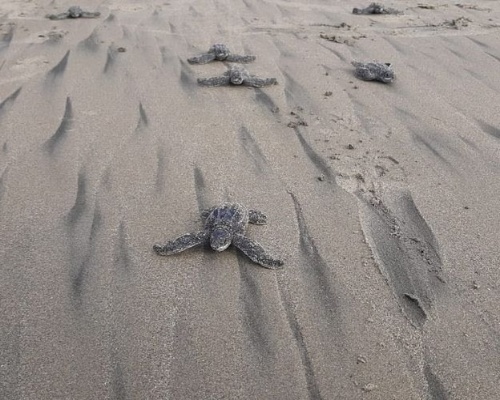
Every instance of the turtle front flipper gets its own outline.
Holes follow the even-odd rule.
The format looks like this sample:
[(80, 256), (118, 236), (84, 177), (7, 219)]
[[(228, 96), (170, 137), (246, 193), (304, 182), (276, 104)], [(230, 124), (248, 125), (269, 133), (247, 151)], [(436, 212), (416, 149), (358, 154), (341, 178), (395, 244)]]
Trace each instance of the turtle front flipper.
[(65, 19), (69, 17), (69, 13), (67, 12), (59, 14), (51, 14), (47, 15), (47, 19), (48, 18), (52, 20), (60, 20)]
[(82, 12), (80, 16), (83, 18), (96, 18), (100, 16), (101, 15), (100, 12)]
[(230, 77), (226, 75), (210, 78), (201, 79), (200, 77), (198, 80), (198, 84), (204, 86), (211, 86), (216, 87), (221, 86), (225, 86), (230, 84)]
[(256, 57), (250, 55), (244, 56), (233, 54), (229, 54), (226, 59), (226, 61), (230, 62), (243, 63), (249, 63), (255, 61)]
[(260, 244), (251, 240), (245, 236), (238, 234), (234, 235), (232, 243), (237, 248), (241, 251), (254, 262), (262, 266), (269, 269), (277, 269), (281, 268), (284, 264), (282, 260), (275, 259), (268, 255)]
[(198, 56), (192, 57), (188, 59), (187, 58), (188, 63), (193, 64), (206, 64), (210, 62), (215, 60), (216, 58), (215, 54), (211, 53), (206, 53)]
[(259, 88), (266, 86), (274, 85), (277, 84), (277, 80), (274, 78), (260, 78), (253, 76), (248, 77), (243, 83), (243, 85), (252, 87)]
[(157, 244), (153, 246), (154, 251), (159, 255), (164, 256), (175, 254), (196, 246), (203, 244), (208, 238), (208, 232), (204, 231), (196, 233), (189, 233), (182, 236), (174, 240), (168, 242), (164, 245)]
[(262, 225), (266, 224), (267, 222), (267, 216), (261, 212), (256, 210), (249, 210), (249, 223), (253, 224)]

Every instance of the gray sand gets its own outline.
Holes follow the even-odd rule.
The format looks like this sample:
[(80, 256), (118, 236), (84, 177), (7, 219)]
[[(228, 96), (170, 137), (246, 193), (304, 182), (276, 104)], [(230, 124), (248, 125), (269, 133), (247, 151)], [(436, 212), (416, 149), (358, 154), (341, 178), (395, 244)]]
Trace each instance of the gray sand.
[[(378, 399), (500, 399), (500, 300), (498, 264), (500, 118), (499, 41), (500, 4), (484, 0), (476, 3), (490, 12), (453, 6), (422, 10), (409, 1), (387, 4), (406, 13), (370, 20), (350, 13), (359, 1), (344, 2), (208, 2), (200, 0), (85, 2), (85, 8), (102, 12), (99, 19), (49, 21), (43, 16), (64, 11), (71, 3), (3, 1), (0, 7), (0, 355), (0, 399)], [(199, 210), (226, 201), (237, 201), (267, 213), (269, 223), (248, 233), (285, 260), (284, 270), (270, 271), (256, 266), (233, 249), (218, 253), (199, 248), (170, 257), (157, 257), (151, 245), (199, 228)], [(198, 87), (196, 78), (222, 74), (225, 68), (220, 62), (194, 67), (183, 60), (217, 42), (225, 43), (237, 54), (256, 54), (252, 74), (276, 77), (280, 84), (263, 89)], [(393, 62), (399, 78), (391, 85), (360, 81), (353, 75), (352, 60)], [(365, 35), (351, 46), (322, 40), (320, 33), (333, 34), (342, 21), (356, 27), (352, 34)], [(462, 17), (473, 21), (458, 29), (444, 22)]]

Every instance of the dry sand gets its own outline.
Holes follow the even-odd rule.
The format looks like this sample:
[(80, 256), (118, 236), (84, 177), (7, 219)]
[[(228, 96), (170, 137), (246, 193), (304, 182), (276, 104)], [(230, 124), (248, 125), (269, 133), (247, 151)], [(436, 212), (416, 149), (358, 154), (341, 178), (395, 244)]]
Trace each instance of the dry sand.
[[(480, 0), (458, 8), (453, 2), (430, 0), (425, 9), (409, 1), (393, 1), (387, 5), (403, 11), (403, 15), (353, 16), (352, 8), (368, 5), (360, 1), (307, 0), (287, 1), (254, 0), (84, 1), (82, 7), (101, 12), (101, 18), (51, 21), (44, 15), (66, 11), (69, 1), (3, 0), (0, 5), (0, 392), (0, 399), (500, 399), (499, 159), (500, 155), (500, 2)], [(157, 257), (151, 245), (200, 228), (199, 210), (230, 199), (267, 213), (267, 226), (251, 226), (248, 235), (285, 260), (285, 269), (276, 272), (257, 267), (233, 249), (219, 254), (200, 247), (172, 257)], [(196, 79), (222, 74), (225, 64), (189, 65), (185, 60), (218, 42), (226, 43), (235, 53), (257, 55), (257, 60), (247, 68), (256, 75), (278, 78), (278, 85), (261, 89), (197, 87)], [(393, 62), (398, 79), (391, 85), (356, 80), (351, 60)]]

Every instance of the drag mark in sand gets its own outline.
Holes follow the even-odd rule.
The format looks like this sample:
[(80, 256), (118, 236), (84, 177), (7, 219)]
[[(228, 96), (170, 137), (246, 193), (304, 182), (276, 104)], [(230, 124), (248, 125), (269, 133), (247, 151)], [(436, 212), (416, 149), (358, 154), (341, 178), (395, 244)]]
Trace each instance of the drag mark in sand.
[(404, 314), (414, 326), (422, 328), (431, 309), (435, 294), (435, 289), (444, 283), (440, 275), (441, 271), (441, 260), (439, 255), (437, 242), (432, 231), (420, 213), (415, 204), (410, 193), (406, 191), (395, 191), (391, 193), (392, 203), (391, 207), (386, 206), (380, 198), (364, 193), (357, 193), (361, 203), (362, 226), (365, 237), (371, 249), (380, 272), (387, 282), (399, 304)]
[(47, 74), (47, 76), (51, 79), (55, 79), (60, 77), (64, 72), (67, 66), (70, 51), (69, 49), (66, 53), (56, 66), (53, 67)]
[(166, 158), (165, 151), (161, 145), (158, 145), (157, 154), (157, 159), (156, 182), (156, 190), (160, 193), (164, 191), (165, 185), (165, 172), (166, 164), (165, 160)]
[(429, 395), (429, 400), (448, 400), (448, 395), (446, 390), (436, 375), (432, 371), (427, 361), (424, 366), (424, 376), (427, 382)]
[(263, 173), (267, 168), (267, 162), (265, 157), (254, 139), (246, 127), (242, 126), (240, 129), (239, 134), (240, 143), (245, 151), (252, 160), (256, 168), (259, 173)]
[(50, 154), (52, 154), (56, 148), (64, 139), (67, 135), (67, 133), (71, 126), (72, 122), (73, 115), (71, 102), (70, 97), (67, 97), (66, 102), (65, 111), (63, 117), (59, 126), (55, 133), (45, 142), (44, 147), (46, 151)]
[(191, 93), (194, 89), (193, 80), (191, 77), (190, 70), (188, 64), (186, 63), (182, 60), (180, 60), (181, 69), (180, 74), (180, 78), (181, 88), (187, 93)]
[(100, 228), (102, 224), (102, 219), (100, 211), (96, 205), (94, 212), (92, 223), (90, 230), (89, 241), (87, 249), (79, 266), (73, 276), (71, 282), (72, 287), (73, 297), (77, 305), (81, 305), (82, 299), (82, 287), (86, 276), (88, 272), (88, 268), (92, 265), (90, 261), (93, 253), (94, 245), (96, 239), (97, 233)]
[(336, 185), (336, 182), (331, 170), (331, 169), (327, 163), (307, 142), (304, 138), (298, 127), (293, 128), (296, 133), (300, 143), (306, 155), (317, 169), (327, 178), (328, 182)]
[(293, 108), (294, 107), (300, 106), (300, 104), (307, 104), (309, 101), (309, 99), (300, 99), (298, 98), (301, 94), (310, 92), (301, 85), (286, 72), (282, 70), (281, 71), (285, 78), (285, 93), (288, 105)]
[(22, 89), (22, 86), (21, 86), (4, 100), (0, 103), (0, 118), (11, 108), (20, 93)]
[[(342, 335), (339, 327), (337, 311), (339, 302), (331, 286), (327, 275), (328, 265), (321, 256), (310, 234), (305, 221), (300, 203), (294, 194), (290, 192), (295, 208), (299, 232), (300, 249), (303, 259), (305, 260), (304, 265), (307, 269), (306, 273), (308, 278), (312, 278), (313, 291), (319, 296), (318, 302), (322, 308), (317, 311), (322, 313), (328, 324), (332, 328), (332, 332), (336, 332), (340, 339)], [(315, 376), (312, 360), (303, 334), (299, 323), (296, 316), (294, 303), (285, 283), (280, 275), (277, 275), (279, 291), (283, 308), (292, 333), (294, 337), (304, 370), (309, 399), (315, 400), (322, 398)]]
[(451, 165), (449, 161), (437, 150), (428, 142), (419, 135), (416, 133), (414, 131), (412, 137), (416, 144), (422, 144), (436, 157), (444, 163), (448, 165), (449, 166)]
[(116, 248), (116, 252), (115, 261), (116, 265), (120, 268), (121, 271), (129, 271), (131, 264), (131, 259), (129, 253), (129, 251), (126, 240), (126, 234), (125, 223), (121, 220), (118, 230), (118, 242)]
[(303, 256), (307, 263), (309, 274), (314, 280), (314, 284), (316, 292), (321, 298), (321, 302), (330, 321), (335, 321), (338, 319), (335, 313), (339, 302), (330, 283), (330, 280), (327, 275), (328, 265), (320, 254), (313, 239), (310, 234), (303, 215), (302, 208), (295, 195), (290, 192), (294, 204), (299, 231), (299, 239), (300, 249)]
[(203, 176), (201, 171), (198, 167), (194, 167), (194, 180), (196, 195), (198, 206), (200, 212), (207, 208), (208, 208), (207, 202), (206, 201), (204, 191), (205, 193), (205, 184)]
[(261, 364), (270, 359), (273, 355), (272, 344), (273, 342), (271, 329), (272, 323), (267, 319), (266, 306), (263, 301), (263, 297), (258, 282), (252, 274), (253, 268), (248, 266), (244, 256), (238, 250), (237, 257), (240, 274), (240, 294), (239, 298), (242, 305), (242, 316), (244, 329), (243, 331), (247, 334), (254, 349), (261, 354), (258, 358)]
[(108, 47), (106, 62), (103, 71), (104, 75), (105, 74), (112, 68), (116, 60), (115, 54), (115, 50), (113, 46), (112, 45)]
[(138, 122), (136, 128), (136, 132), (138, 132), (142, 130), (144, 128), (148, 126), (149, 122), (148, 118), (141, 102), (139, 104), (139, 117)]
[(0, 53), (7, 49), (9, 47), (12, 40), (14, 34), (15, 26), (13, 25), (11, 25), (7, 33), (4, 34), (0, 42)]
[(125, 400), (127, 396), (126, 397), (125, 381), (124, 381), (122, 368), (117, 355), (117, 351), (113, 345), (110, 358), (112, 371), (111, 374), (111, 388), (113, 392), (113, 399), (118, 400)]
[(3, 171), (0, 176), (0, 206), (5, 192), (5, 184), (4, 182), (7, 176), (8, 172), (8, 167), (6, 167)]
[(82, 216), (86, 209), (86, 178), (85, 174), (82, 170), (78, 175), (77, 188), (77, 192), (74, 204), (68, 213), (66, 217), (66, 222), (70, 229), (74, 229), (75, 225)]
[(484, 121), (480, 120), (476, 120), (479, 125), (484, 132), (492, 136), (497, 139), (500, 139), (500, 129), (489, 124)]
[(255, 92), (256, 96), (255, 97), (256, 101), (261, 104), (270, 111), (274, 114), (278, 112), (279, 108), (267, 93), (266, 93), (261, 89), (256, 87)]
[(92, 221), (89, 229), (87, 219), (85, 216), (89, 210), (87, 202), (87, 179), (84, 170), (78, 174), (77, 191), (74, 203), (64, 219), (68, 230), (68, 234), (70, 257), (70, 267), (69, 274), (71, 286), (71, 292), (75, 307), (80, 310), (82, 303), (82, 290), (94, 252), (97, 235), (102, 226), (102, 216), (99, 207), (96, 205), (93, 211)]

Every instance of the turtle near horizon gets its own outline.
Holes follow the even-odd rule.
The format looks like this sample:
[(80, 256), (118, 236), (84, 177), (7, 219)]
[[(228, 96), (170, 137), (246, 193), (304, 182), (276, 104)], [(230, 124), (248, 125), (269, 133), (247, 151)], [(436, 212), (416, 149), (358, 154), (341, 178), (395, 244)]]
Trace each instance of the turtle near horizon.
[(283, 261), (272, 257), (268, 255), (261, 245), (246, 236), (246, 230), (249, 223), (260, 225), (266, 224), (267, 218), (264, 214), (259, 211), (246, 209), (243, 205), (236, 203), (224, 203), (201, 212), (201, 216), (204, 223), (204, 229), (198, 232), (185, 234), (163, 245), (156, 244), (153, 247), (157, 254), (162, 256), (173, 255), (193, 247), (209, 243), (212, 249), (219, 252), (228, 248), (231, 244), (238, 249), (254, 262), (268, 269), (277, 269), (283, 266)]
[(59, 20), (68, 18), (72, 19), (81, 18), (95, 18), (100, 16), (100, 12), (90, 12), (84, 11), (78, 6), (71, 6), (66, 12), (58, 14), (53, 14), (47, 15), (47, 19), (48, 18), (52, 20)]
[(369, 81), (374, 80), (379, 81), (384, 83), (388, 83), (392, 82), (395, 78), (395, 74), (392, 67), (392, 63), (387, 63), (369, 62), (365, 63), (361, 62), (353, 61), (351, 63), (355, 68), (355, 75), (358, 79)]
[(210, 86), (214, 87), (232, 85), (240, 85), (258, 88), (277, 84), (277, 80), (274, 78), (260, 78), (249, 74), (247, 70), (241, 66), (237, 65), (231, 65), (229, 69), (221, 76), (209, 78), (199, 78), (198, 83), (203, 86)]
[(204, 53), (194, 57), (188, 59), (187, 61), (191, 64), (206, 64), (213, 61), (223, 61), (243, 63), (248, 63), (253, 62), (256, 58), (255, 56), (251, 55), (244, 56), (240, 55), (232, 54), (228, 47), (224, 44), (215, 44), (210, 47), (207, 53)]
[(392, 8), (388, 8), (381, 4), (377, 3), (371, 3), (370, 5), (364, 8), (353, 8), (353, 9), (352, 13), (355, 14), (359, 15), (378, 14), (402, 14), (402, 12), (398, 10)]

